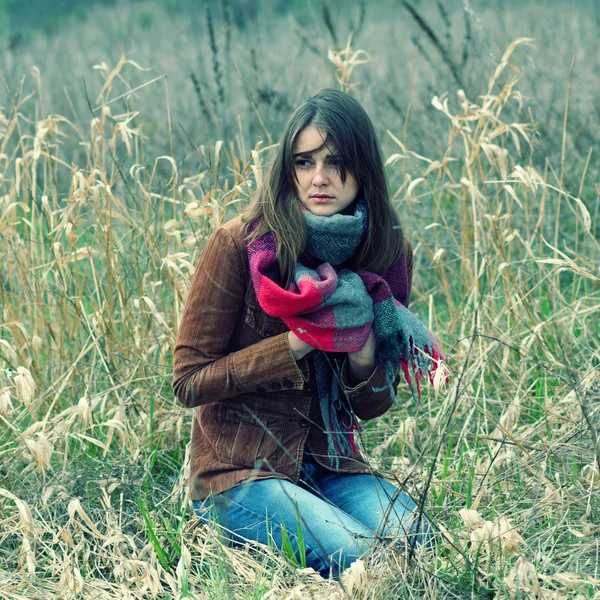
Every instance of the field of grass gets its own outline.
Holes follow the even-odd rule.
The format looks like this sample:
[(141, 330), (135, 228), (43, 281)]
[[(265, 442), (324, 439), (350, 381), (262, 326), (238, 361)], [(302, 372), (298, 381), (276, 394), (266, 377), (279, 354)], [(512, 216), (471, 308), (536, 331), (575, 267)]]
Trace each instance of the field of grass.
[[(0, 108), (0, 598), (269, 600), (318, 599), (479, 598), (600, 599), (600, 250), (597, 229), (599, 198), (597, 78), (600, 62), (594, 5), (582, 3), (579, 17), (561, 3), (543, 2), (555, 32), (578, 21), (575, 47), (553, 46), (544, 27), (536, 26), (532, 10), (507, 2), (501, 18), (494, 22), (492, 8), (444, 13), (444, 3), (407, 3), (433, 27), (435, 43), (405, 6), (396, 27), (414, 44), (405, 65), (393, 60), (401, 37), (376, 40), (388, 2), (364, 16), (361, 2), (336, 20), (338, 4), (308, 11), (298, 2), (295, 20), (269, 37), (260, 18), (239, 24), (228, 10), (249, 8), (222, 2), (214, 14), (187, 15), (208, 33), (194, 48), (190, 28), (177, 37), (166, 31), (186, 15), (169, 15), (156, 3), (91, 8), (91, 18), (50, 38), (41, 34), (4, 57)], [(438, 335), (452, 382), (439, 392), (426, 387), (419, 407), (402, 388), (396, 408), (365, 427), (360, 440), (373, 464), (421, 498), (438, 529), (435, 549), (408, 560), (389, 540), (352, 567), (340, 584), (294, 566), (285, 554), (266, 547), (234, 549), (220, 543), (218, 530), (200, 525), (190, 514), (186, 485), (192, 412), (178, 405), (171, 391), (172, 350), (188, 285), (203, 243), (215, 228), (242, 210), (259, 182), (283, 119), (303, 94), (326, 84), (351, 90), (366, 106), (382, 137), (391, 191), (416, 254), (412, 309)], [(277, 44), (293, 30), (300, 41), (293, 57), (277, 55)], [(132, 51), (101, 35), (98, 18), (114, 36), (131, 29)], [(490, 21), (518, 34), (499, 47), (502, 36), (487, 39)], [(547, 68), (528, 74), (534, 53)], [(464, 27), (471, 31), (467, 57), (463, 63)], [(63, 65), (50, 65), (53, 51), (65, 58)], [(355, 31), (351, 48), (344, 50), (349, 30)], [(572, 56), (587, 66), (577, 72)]]

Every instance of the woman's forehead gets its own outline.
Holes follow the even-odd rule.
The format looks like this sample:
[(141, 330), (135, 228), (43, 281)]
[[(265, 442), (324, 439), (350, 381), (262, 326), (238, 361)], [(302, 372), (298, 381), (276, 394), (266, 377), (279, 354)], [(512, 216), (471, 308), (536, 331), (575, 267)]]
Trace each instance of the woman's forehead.
[(325, 154), (335, 153), (338, 150), (335, 144), (330, 138), (328, 141), (328, 135), (326, 131), (316, 128), (312, 126), (308, 126), (299, 132), (294, 142), (293, 149), (294, 155), (301, 154), (315, 154), (323, 152)]

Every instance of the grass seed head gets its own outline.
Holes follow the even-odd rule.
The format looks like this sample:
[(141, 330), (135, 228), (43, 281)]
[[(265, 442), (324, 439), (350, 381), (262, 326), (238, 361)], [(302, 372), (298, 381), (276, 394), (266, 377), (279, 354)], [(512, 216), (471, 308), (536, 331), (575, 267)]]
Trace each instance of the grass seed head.
[(349, 597), (354, 598), (356, 597), (363, 598), (367, 590), (367, 573), (365, 569), (365, 564), (363, 560), (357, 559), (342, 573), (341, 582)]
[(25, 367), (19, 366), (16, 375), (13, 376), (13, 383), (16, 397), (26, 408), (33, 418), (35, 418), (35, 411), (33, 403), (36, 393), (37, 387), (29, 370)]
[(433, 387), (436, 392), (442, 391), (446, 386), (449, 379), (449, 372), (444, 362), (440, 360), (434, 373), (433, 380)]
[(471, 544), (471, 552), (475, 555), (483, 550), (489, 555), (497, 555), (501, 548), (509, 556), (514, 555), (517, 551), (519, 546), (524, 543), (523, 539), (509, 520), (505, 517), (500, 517), (494, 521), (483, 520), (477, 526), (476, 511), (460, 511), (461, 516), (467, 525), (471, 530), (469, 537)]
[(33, 335), (32, 339), (31, 340), (31, 347), (35, 352), (39, 351), (42, 347), (43, 341), (42, 343), (42, 338), (38, 335)]
[(36, 439), (29, 438), (25, 439), (25, 443), (31, 454), (37, 463), (37, 468), (40, 473), (44, 473), (46, 469), (51, 466), (51, 459), (53, 451), (53, 446), (43, 433), (36, 433)]
[(80, 418), (85, 426), (92, 426), (92, 413), (88, 399), (84, 396), (85, 397), (80, 398), (78, 404), (77, 413)]
[(474, 510), (463, 508), (458, 512), (461, 518), (469, 531), (473, 531), (481, 526), (484, 522), (483, 518), (479, 514), (476, 510)]
[(2, 389), (0, 392), (0, 415), (4, 417), (8, 417), (9, 413), (13, 410), (13, 405), (12, 405), (10, 393), (8, 389)]
[(523, 593), (528, 594), (533, 593), (537, 598), (542, 597), (542, 590), (538, 582), (538, 575), (534, 565), (520, 556), (514, 566), (505, 578), (504, 582), (511, 598), (521, 597)]
[(17, 358), (17, 354), (11, 345), (8, 341), (4, 339), (0, 339), (0, 345), (2, 348), (8, 355), (11, 359), (16, 360)]
[(84, 581), (80, 570), (77, 566), (73, 564), (71, 560), (67, 559), (63, 564), (62, 571), (59, 582), (59, 587), (61, 590), (61, 594), (63, 597), (67, 597), (71, 594), (80, 594), (84, 589)]
[(32, 545), (32, 541), (36, 533), (35, 523), (30, 510), (29, 505), (7, 490), (0, 488), (0, 495), (15, 502), (18, 510), (20, 524), (21, 526), (20, 531), (23, 537), (19, 557), (19, 568), (26, 571), (29, 576), (34, 576), (37, 564)]

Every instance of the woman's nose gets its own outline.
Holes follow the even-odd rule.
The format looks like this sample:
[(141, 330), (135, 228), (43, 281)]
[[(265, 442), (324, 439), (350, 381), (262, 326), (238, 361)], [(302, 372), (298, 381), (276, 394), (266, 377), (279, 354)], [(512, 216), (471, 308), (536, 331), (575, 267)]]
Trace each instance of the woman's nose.
[(319, 167), (318, 166), (313, 179), (313, 185), (317, 187), (323, 186), (329, 183), (327, 172), (324, 165)]

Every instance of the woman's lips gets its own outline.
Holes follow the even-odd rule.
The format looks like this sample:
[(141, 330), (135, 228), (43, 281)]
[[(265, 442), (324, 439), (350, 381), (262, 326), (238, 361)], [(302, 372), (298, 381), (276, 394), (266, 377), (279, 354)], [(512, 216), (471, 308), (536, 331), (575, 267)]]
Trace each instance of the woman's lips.
[(311, 198), (315, 203), (320, 204), (324, 204), (329, 202), (333, 200), (333, 197), (329, 196), (312, 196)]

